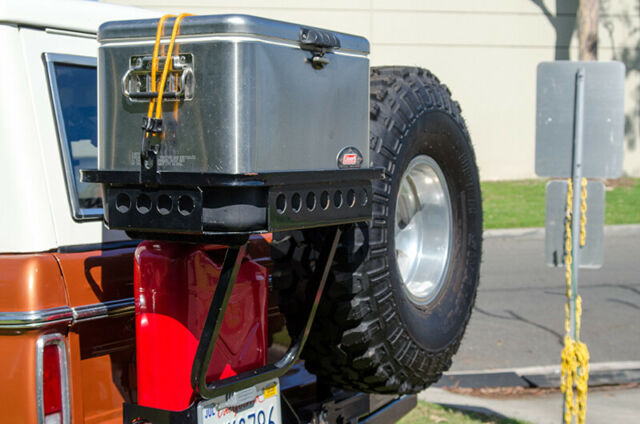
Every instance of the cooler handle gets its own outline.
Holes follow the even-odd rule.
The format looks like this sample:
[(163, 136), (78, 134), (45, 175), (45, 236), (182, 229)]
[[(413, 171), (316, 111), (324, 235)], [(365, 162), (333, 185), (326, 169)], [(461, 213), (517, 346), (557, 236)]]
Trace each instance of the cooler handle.
[[(158, 95), (157, 91), (136, 91), (135, 77), (147, 79), (146, 87), (149, 87), (150, 67), (151, 57), (134, 56), (130, 60), (132, 64), (125, 73), (122, 79), (122, 92), (125, 97), (132, 101), (146, 101), (156, 98)], [(193, 60), (192, 55), (188, 54), (180, 57), (174, 57), (173, 62), (172, 71), (176, 72), (180, 74), (180, 81), (178, 85), (178, 90), (172, 91), (165, 91), (163, 95), (163, 100), (177, 100), (182, 99), (190, 101), (193, 95), (194, 75), (193, 69), (190, 65)], [(187, 61), (187, 64), (180, 61)]]

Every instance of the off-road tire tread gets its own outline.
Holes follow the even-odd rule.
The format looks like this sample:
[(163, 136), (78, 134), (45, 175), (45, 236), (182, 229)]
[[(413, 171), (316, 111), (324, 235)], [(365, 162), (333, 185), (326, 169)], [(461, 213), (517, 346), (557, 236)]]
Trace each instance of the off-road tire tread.
[[(452, 100), (450, 90), (428, 71), (420, 68), (382, 67), (371, 69), (370, 113), (372, 166), (385, 168), (385, 178), (373, 184), (373, 219), (366, 231), (360, 231), (356, 226), (342, 238), (310, 335), (302, 354), (307, 368), (326, 383), (350, 390), (380, 393), (416, 393), (437, 381), (450, 366), (452, 357), (458, 349), (475, 300), (475, 286), (469, 308), (459, 334), (445, 347), (435, 352), (429, 352), (418, 347), (398, 315), (397, 306), (387, 280), (389, 276), (387, 253), (387, 204), (391, 194), (391, 178), (404, 138), (415, 121), (424, 113), (431, 111), (444, 112), (453, 118), (468, 140), (469, 136), (458, 103)], [(317, 257), (315, 241), (323, 231), (315, 230), (287, 235), (279, 244), (279, 252), (284, 252), (275, 262), (273, 281), (275, 287), (281, 290), (281, 308), (288, 320), (289, 331), (297, 331), (301, 311), (297, 309), (304, 297), (305, 282), (315, 265), (297, 260)], [(479, 268), (481, 240), (468, 239), (467, 260)], [(465, 171), (478, 173), (471, 145), (471, 159), (461, 165)], [(481, 208), (471, 196), (466, 208)], [(355, 269), (353, 264), (361, 263), (366, 259), (366, 264)]]

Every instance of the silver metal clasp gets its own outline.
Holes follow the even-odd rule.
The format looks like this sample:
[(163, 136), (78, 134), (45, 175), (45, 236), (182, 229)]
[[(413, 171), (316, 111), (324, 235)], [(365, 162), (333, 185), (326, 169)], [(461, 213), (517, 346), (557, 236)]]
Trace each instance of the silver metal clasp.
[[(130, 58), (129, 63), (129, 67), (122, 79), (122, 91), (124, 96), (133, 102), (147, 102), (151, 99), (157, 97), (158, 93), (151, 90), (151, 80), (152, 56), (137, 55)], [(165, 85), (163, 97), (164, 101), (189, 101), (193, 99), (195, 83), (193, 68), (193, 54), (180, 54), (173, 57)], [(165, 63), (167, 58), (163, 56), (158, 58), (158, 71), (156, 75), (156, 84), (159, 85)]]

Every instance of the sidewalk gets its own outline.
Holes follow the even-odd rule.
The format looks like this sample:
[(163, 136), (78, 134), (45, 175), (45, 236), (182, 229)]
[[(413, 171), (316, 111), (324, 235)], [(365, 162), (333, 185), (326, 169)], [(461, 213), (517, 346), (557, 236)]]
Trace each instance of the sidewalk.
[[(447, 373), (433, 386), (420, 394), (419, 399), (464, 411), (480, 412), (500, 417), (521, 419), (533, 423), (560, 423), (563, 399), (559, 390), (560, 380), (560, 367), (555, 365), (501, 370), (453, 372)], [(626, 361), (628, 362), (590, 363), (590, 370), (588, 402), (588, 423), (634, 423), (639, 421), (631, 418), (640, 417), (640, 361)], [(446, 388), (453, 388), (450, 392)]]
[[(478, 397), (452, 393), (440, 388), (430, 388), (419, 394), (418, 398), (423, 401), (439, 404), (461, 410), (478, 412), (522, 420), (535, 424), (557, 424), (562, 422), (562, 409), (563, 401), (561, 392), (521, 397), (491, 398)], [(631, 388), (595, 389), (588, 393), (586, 422), (590, 424), (633, 424), (640, 421), (640, 387)]]

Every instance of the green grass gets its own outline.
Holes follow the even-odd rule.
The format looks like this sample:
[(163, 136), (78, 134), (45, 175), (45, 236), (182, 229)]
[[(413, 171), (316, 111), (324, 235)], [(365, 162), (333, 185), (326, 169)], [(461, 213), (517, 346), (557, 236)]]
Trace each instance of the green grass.
[(536, 227), (544, 226), (545, 206), (545, 180), (520, 180), (516, 181), (482, 182), (481, 187), (483, 197), (484, 229), (499, 228)]
[(619, 185), (612, 190), (606, 192), (605, 224), (619, 224), (640, 223), (640, 178), (638, 179), (627, 179), (624, 183)]
[(446, 424), (450, 423), (461, 424), (491, 423), (498, 424), (524, 424), (527, 422), (508, 418), (500, 418), (490, 415), (472, 412), (463, 411), (441, 405), (428, 403), (419, 401), (417, 406), (411, 412), (398, 422), (398, 424)]
[[(481, 186), (483, 197), (484, 229), (500, 228), (541, 227), (545, 226), (545, 190), (546, 180), (519, 180), (517, 181), (483, 182)], [(640, 179), (625, 179), (607, 181), (605, 220), (605, 225), (640, 223)]]

